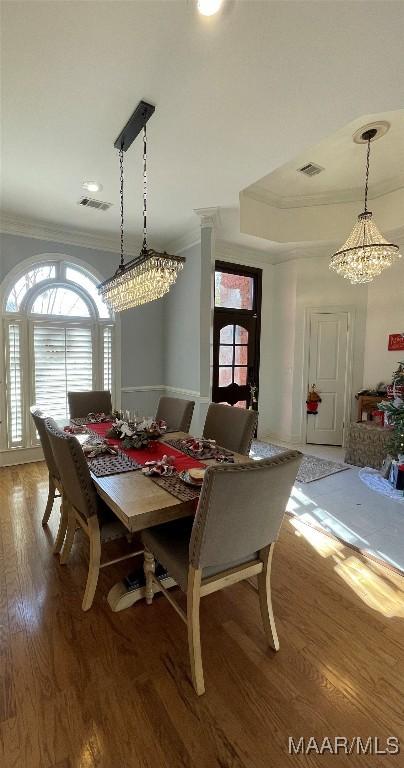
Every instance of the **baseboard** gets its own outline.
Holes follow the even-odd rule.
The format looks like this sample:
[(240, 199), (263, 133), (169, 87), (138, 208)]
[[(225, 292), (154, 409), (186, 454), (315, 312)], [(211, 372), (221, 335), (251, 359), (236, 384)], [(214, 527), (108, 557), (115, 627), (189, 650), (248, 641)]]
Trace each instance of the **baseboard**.
[(42, 449), (39, 447), (25, 448), (16, 448), (0, 451), (0, 467), (14, 466), (15, 465), (35, 462), (44, 460)]
[(295, 434), (288, 435), (286, 434), (280, 434), (272, 432), (257, 436), (259, 441), (265, 442), (278, 443), (276, 442), (287, 443), (293, 445), (297, 445), (302, 444), (302, 439), (301, 435)]

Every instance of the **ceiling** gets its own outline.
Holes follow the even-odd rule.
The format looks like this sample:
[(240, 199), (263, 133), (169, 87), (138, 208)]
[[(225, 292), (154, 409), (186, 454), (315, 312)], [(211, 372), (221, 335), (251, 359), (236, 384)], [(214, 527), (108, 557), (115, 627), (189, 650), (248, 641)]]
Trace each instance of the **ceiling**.
[[(285, 208), (363, 200), (367, 146), (353, 142), (353, 136), (358, 129), (376, 121), (387, 121), (390, 125), (387, 134), (371, 144), (369, 192), (369, 200), (404, 187), (404, 109), (373, 115), (366, 115), (356, 119), (337, 131), (328, 136), (316, 145), (307, 149), (292, 160), (268, 174), (249, 187), (246, 192), (260, 195), (270, 203), (279, 207)], [(311, 177), (306, 176), (298, 170), (309, 162), (316, 164), (323, 169), (319, 174)]]
[[(113, 142), (140, 99), (146, 99), (157, 106), (148, 126), (149, 148), (149, 212), (151, 245), (167, 244), (197, 223), (193, 209), (214, 205), (230, 211), (238, 211), (238, 193), (259, 178), (266, 189), (268, 174), (297, 156), (317, 161), (305, 151), (361, 115), (393, 111), (402, 108), (404, 3), (366, 1), (366, 12), (362, 2), (271, 2), (227, 0), (221, 14), (208, 18), (198, 15), (192, 0), (149, 0), (97, 2), (2, 2), (2, 209), (11, 215), (111, 236), (117, 232), (119, 219), (118, 164)], [(141, 143), (137, 140), (125, 157), (127, 182), (126, 223), (128, 234), (133, 237), (141, 231)], [(78, 207), (84, 179), (96, 179), (104, 185), (100, 198), (114, 204), (106, 213)], [(327, 179), (318, 177), (333, 192), (341, 185), (356, 187), (364, 166), (356, 160), (346, 177), (335, 157)], [(237, 214), (231, 216), (230, 238), (240, 238)], [(388, 161), (387, 177), (397, 175), (394, 153)], [(375, 146), (375, 174), (378, 161), (376, 155), (388, 137)], [(285, 193), (283, 181), (278, 178), (275, 192)], [(388, 40), (388, 49), (379, 42)]]

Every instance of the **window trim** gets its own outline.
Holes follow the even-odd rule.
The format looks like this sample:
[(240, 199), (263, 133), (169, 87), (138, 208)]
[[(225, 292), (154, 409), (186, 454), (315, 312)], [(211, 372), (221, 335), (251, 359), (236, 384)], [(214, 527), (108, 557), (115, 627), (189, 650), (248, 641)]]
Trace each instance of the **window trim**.
[[(27, 459), (19, 458), (17, 462), (37, 460), (33, 458), (32, 449), (38, 450), (38, 445), (32, 438), (32, 421), (28, 407), (33, 390), (31, 380), (34, 372), (29, 370), (32, 359), (32, 352), (29, 346), (34, 322), (70, 324), (75, 323), (92, 326), (94, 363), (93, 368), (93, 381), (102, 388), (104, 379), (103, 344), (103, 331), (108, 325), (112, 330), (112, 357), (111, 366), (113, 377), (111, 391), (114, 402), (119, 409), (121, 401), (121, 318), (111, 312), (107, 319), (99, 316), (97, 307), (91, 296), (74, 281), (66, 279), (66, 267), (69, 266), (81, 272), (96, 284), (104, 279), (92, 265), (65, 253), (52, 253), (46, 252), (23, 260), (9, 271), (0, 285), (0, 342), (2, 351), (0, 355), (0, 419), (0, 452), (10, 456), (16, 451), (26, 451)], [(22, 445), (14, 446), (9, 445), (9, 407), (6, 396), (6, 377), (8, 373), (8, 327), (10, 323), (19, 323), (21, 330), (22, 357), (21, 364), (21, 386), (23, 417), (23, 436)], [(56, 315), (29, 314), (26, 308), (32, 304), (37, 294), (42, 292), (46, 286), (62, 285), (70, 288), (82, 297), (90, 311), (90, 317), (79, 317)], [(43, 265), (55, 265), (55, 277), (39, 281), (27, 291), (17, 312), (6, 311), (6, 302), (14, 284), (30, 270)]]
[[(107, 320), (107, 318), (100, 318), (98, 314), (98, 310), (91, 296), (76, 284), (68, 281), (64, 281), (56, 279), (43, 280), (28, 290), (21, 303), (22, 312), (20, 314), (38, 318), (45, 317), (68, 319), (80, 319), (78, 320), (94, 319), (98, 321)], [(67, 288), (78, 295), (84, 302), (89, 311), (89, 317), (68, 315), (59, 315), (36, 313), (32, 313), (32, 307), (38, 297), (46, 290), (53, 287), (58, 288)], [(6, 315), (14, 315), (17, 313), (7, 312)]]
[(262, 276), (262, 269), (224, 261), (216, 260), (213, 273), (220, 272), (253, 278), (254, 283), (253, 300), (253, 304), (252, 309), (239, 308), (235, 307), (224, 307), (216, 306), (215, 299), (215, 287), (214, 290), (214, 310), (219, 312), (236, 311), (246, 315), (259, 315), (261, 311), (261, 296), (262, 288), (261, 284)]

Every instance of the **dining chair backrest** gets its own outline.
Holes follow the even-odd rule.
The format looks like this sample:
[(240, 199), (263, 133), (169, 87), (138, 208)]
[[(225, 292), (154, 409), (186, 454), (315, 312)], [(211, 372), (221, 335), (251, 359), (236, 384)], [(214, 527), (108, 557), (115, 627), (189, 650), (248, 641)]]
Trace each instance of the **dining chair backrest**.
[(195, 568), (224, 566), (254, 555), (272, 542), (276, 541), (289, 498), (302, 457), (299, 451), (286, 451), (273, 457), (244, 464), (228, 464), (209, 467), (206, 471), (199, 502), (192, 530), (189, 549), (190, 563)]
[(248, 455), (258, 420), (258, 411), (250, 410), (214, 403), (210, 403), (207, 413), (203, 433), (203, 437), (209, 439), (214, 439), (219, 446), (243, 454)]
[(36, 427), (39, 437), (44, 456), (44, 458), (48, 468), (49, 474), (59, 480), (60, 480), (60, 473), (54, 457), (49, 438), (46, 428), (45, 423), (47, 416), (38, 406), (35, 405), (30, 407), (30, 412)]
[(87, 462), (79, 442), (74, 436), (59, 429), (53, 419), (45, 419), (45, 425), (55, 460), (59, 470), (65, 495), (68, 501), (80, 514), (85, 519), (97, 514), (97, 495), (91, 477)]
[(156, 415), (156, 420), (164, 420), (167, 424), (168, 428), (173, 431), (189, 432), (195, 404), (193, 401), (172, 397), (161, 396)]
[(69, 392), (67, 393), (70, 417), (71, 419), (76, 418), (81, 418), (85, 417), (90, 413), (104, 413), (108, 415), (112, 413), (112, 409), (111, 392), (102, 390), (102, 391), (92, 390), (94, 391)]

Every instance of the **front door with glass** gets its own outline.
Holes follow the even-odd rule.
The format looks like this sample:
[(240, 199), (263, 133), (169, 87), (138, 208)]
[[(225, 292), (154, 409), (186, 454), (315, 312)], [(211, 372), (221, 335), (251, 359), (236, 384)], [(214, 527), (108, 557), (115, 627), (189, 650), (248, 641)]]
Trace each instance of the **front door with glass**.
[(215, 299), (214, 322), (212, 401), (243, 408), (252, 407), (256, 409), (258, 405), (260, 321), (261, 289), (261, 270), (221, 262), (217, 262), (215, 272)]

